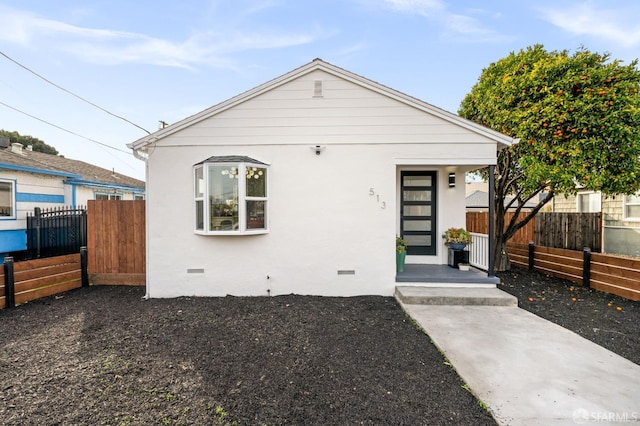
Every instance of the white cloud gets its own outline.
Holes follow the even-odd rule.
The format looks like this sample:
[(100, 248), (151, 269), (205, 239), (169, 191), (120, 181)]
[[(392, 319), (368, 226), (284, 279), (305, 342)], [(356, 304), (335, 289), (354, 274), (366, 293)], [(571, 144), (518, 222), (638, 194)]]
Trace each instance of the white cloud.
[(637, 19), (640, 13), (638, 9), (633, 10), (622, 8), (611, 9), (597, 8), (589, 3), (563, 9), (550, 7), (540, 11), (545, 19), (552, 24), (570, 33), (578, 35), (586, 35), (606, 39), (627, 47), (632, 47), (640, 45), (640, 26)]
[[(490, 15), (481, 9), (471, 9), (468, 14), (455, 13), (448, 10), (446, 4), (441, 0), (384, 0), (384, 3), (396, 11), (399, 12), (419, 15), (442, 24), (450, 35), (464, 37), (474, 41), (494, 41), (507, 39), (491, 28), (483, 25), (481, 21), (471, 15)], [(499, 19), (500, 15), (491, 14), (492, 18)]]
[(394, 9), (398, 11), (419, 14), (425, 16), (431, 16), (444, 12), (445, 6), (441, 0), (384, 0), (386, 4), (390, 5)]
[(193, 32), (186, 40), (177, 41), (153, 37), (144, 34), (106, 29), (87, 28), (35, 16), (31, 13), (0, 7), (0, 14), (4, 17), (5, 30), (0, 33), (0, 40), (27, 46), (35, 45), (63, 51), (89, 62), (104, 64), (139, 63), (171, 67), (192, 68), (201, 65), (220, 67), (229, 67), (231, 62), (225, 55), (251, 49), (269, 49), (308, 44), (316, 40), (332, 36), (318, 28), (296, 33), (272, 32), (217, 32), (207, 31)]

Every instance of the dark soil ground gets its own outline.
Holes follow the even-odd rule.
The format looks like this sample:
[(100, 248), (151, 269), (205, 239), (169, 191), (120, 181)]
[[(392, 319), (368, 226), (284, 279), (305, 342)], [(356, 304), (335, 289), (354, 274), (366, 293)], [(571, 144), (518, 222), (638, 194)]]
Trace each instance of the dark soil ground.
[[(121, 287), (88, 287), (0, 312), (0, 425), (280, 425), (337, 425), (364, 424), (387, 425), (492, 425), (496, 424), (429, 340), (401, 310), (394, 299), (382, 297), (331, 298), (288, 296), (265, 298), (191, 298), (142, 300), (143, 288)], [(503, 282), (500, 288), (518, 297), (521, 307), (565, 327), (639, 364), (640, 360), (640, 303), (592, 290), (536, 272), (516, 269), (499, 275)]]
[(512, 271), (498, 274), (502, 282), (499, 288), (516, 296), (520, 307), (548, 320), (558, 324), (640, 365), (640, 303), (578, 285), (566, 280), (559, 279), (542, 273), (513, 267)]
[(291, 296), (252, 298), (190, 298), (142, 300), (143, 288), (121, 287), (88, 287), (23, 305), (14, 309), (0, 311), (0, 423), (6, 425), (283, 425), (496, 425), (491, 416), (464, 386), (463, 382), (430, 341), (403, 312), (392, 297), (331, 298)]

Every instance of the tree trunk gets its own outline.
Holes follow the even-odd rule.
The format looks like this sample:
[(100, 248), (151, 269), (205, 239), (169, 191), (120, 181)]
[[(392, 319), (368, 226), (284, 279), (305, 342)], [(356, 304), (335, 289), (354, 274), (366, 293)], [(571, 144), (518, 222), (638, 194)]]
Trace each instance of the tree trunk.
[(509, 271), (511, 266), (509, 256), (507, 251), (506, 242), (502, 241), (502, 235), (496, 239), (495, 263), (495, 271), (499, 272)]

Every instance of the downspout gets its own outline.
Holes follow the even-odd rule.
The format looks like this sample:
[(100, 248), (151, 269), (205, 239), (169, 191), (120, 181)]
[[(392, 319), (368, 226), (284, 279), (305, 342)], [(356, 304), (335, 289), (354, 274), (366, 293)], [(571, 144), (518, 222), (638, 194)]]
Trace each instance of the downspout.
[[(149, 187), (149, 178), (148, 153), (144, 154), (140, 152), (135, 148), (131, 148), (133, 153), (134, 157), (144, 162), (145, 164), (145, 203), (149, 202), (148, 201)], [(145, 248), (146, 253), (145, 254), (146, 271), (150, 271), (148, 263), (149, 259), (150, 244), (148, 244), (149, 234), (149, 209), (145, 207), (145, 237), (146, 241)], [(150, 297), (149, 290), (149, 285), (148, 272), (145, 275), (145, 294), (142, 298), (147, 301)]]
[(488, 273), (488, 277), (495, 277), (495, 257), (494, 259), (495, 241), (495, 166), (490, 164), (488, 176), (489, 177), (488, 200), (488, 248), (489, 252)]
[(72, 208), (75, 209), (76, 209), (77, 201), (77, 186), (75, 183), (71, 183), (71, 188), (72, 204)]

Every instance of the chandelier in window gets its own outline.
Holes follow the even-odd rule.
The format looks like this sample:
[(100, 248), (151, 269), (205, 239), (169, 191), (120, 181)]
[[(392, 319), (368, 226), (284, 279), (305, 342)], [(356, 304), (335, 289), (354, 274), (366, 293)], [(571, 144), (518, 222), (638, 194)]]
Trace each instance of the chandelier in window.
[[(246, 178), (251, 179), (251, 178), (258, 179), (265, 174), (261, 168), (253, 167), (247, 167), (245, 172)], [(228, 176), (231, 179), (237, 179), (239, 171), (237, 167), (232, 167), (228, 170), (222, 170), (220, 174)]]

